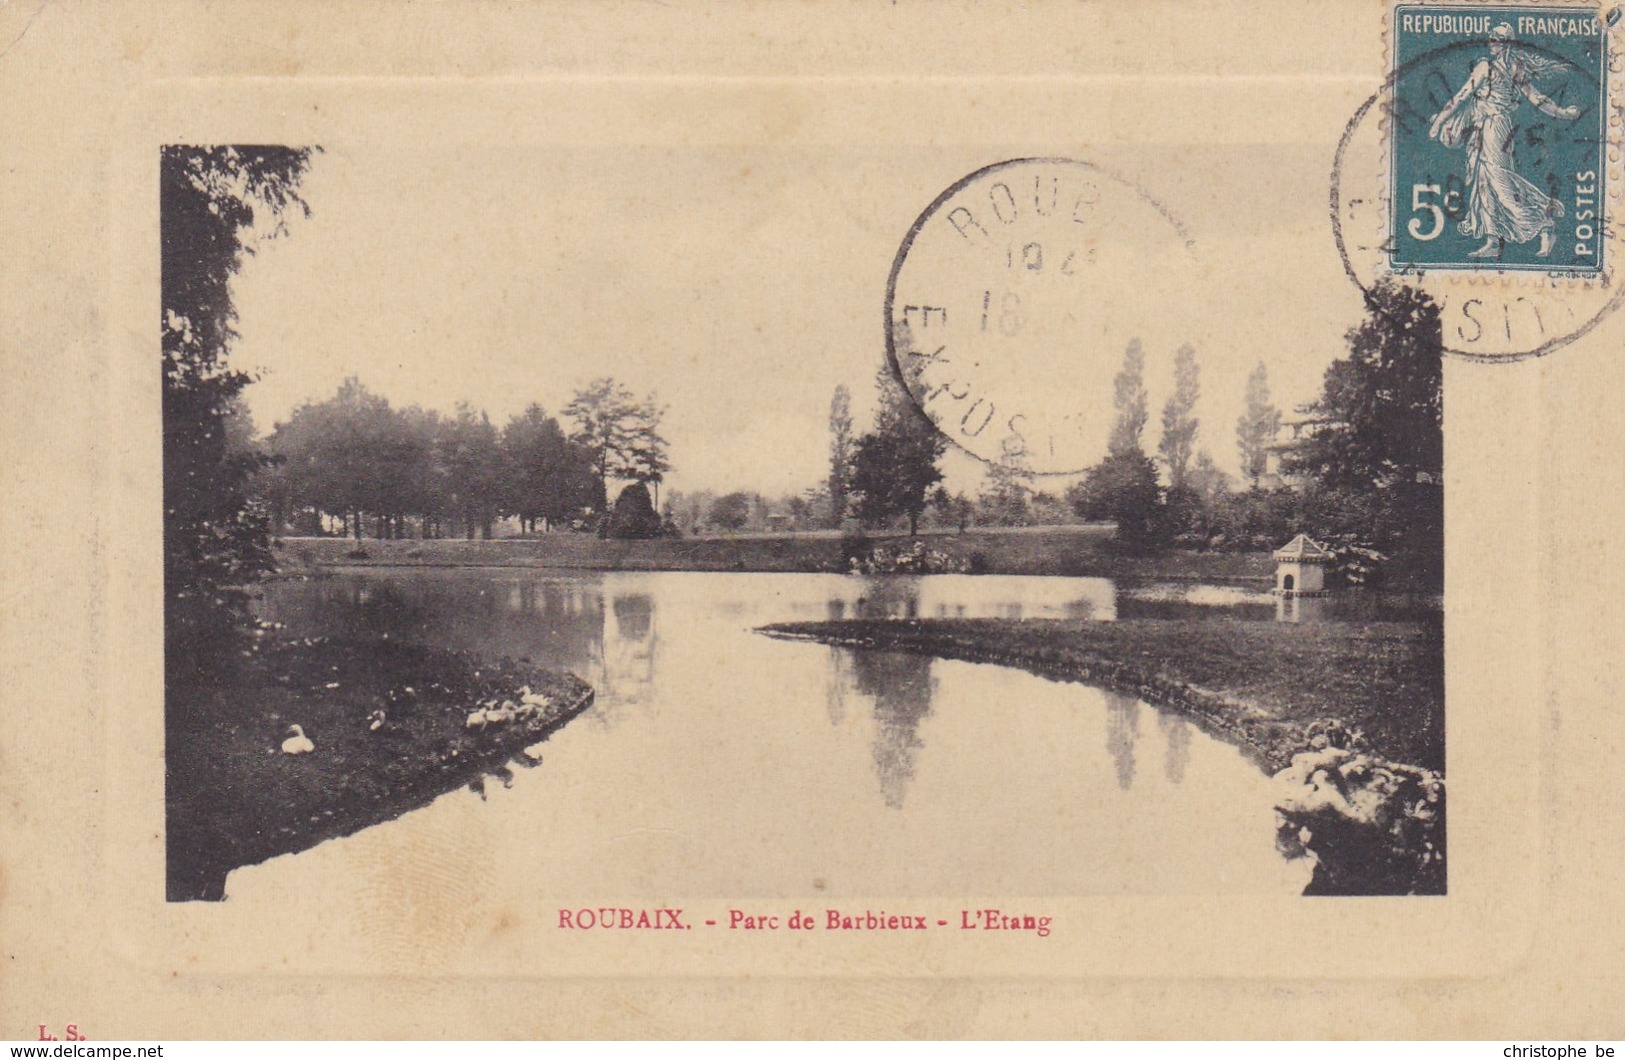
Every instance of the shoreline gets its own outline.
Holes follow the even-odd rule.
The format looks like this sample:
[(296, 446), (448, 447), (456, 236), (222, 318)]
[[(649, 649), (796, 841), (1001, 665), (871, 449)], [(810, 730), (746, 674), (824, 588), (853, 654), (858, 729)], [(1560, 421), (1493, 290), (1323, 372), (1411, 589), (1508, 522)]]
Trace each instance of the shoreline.
[[(779, 573), (851, 573), (847, 555), (854, 541), (828, 532), (730, 535), (629, 541), (600, 539), (592, 535), (562, 531), (533, 537), (484, 540), (450, 539), (399, 539), (283, 538), (276, 544), (281, 577), (316, 576), (344, 568), (509, 569), (551, 569), (581, 571), (681, 571)], [(1059, 576), (1266, 586), (1273, 581), (1273, 560), (1264, 552), (1227, 553), (1172, 550), (1149, 555), (1126, 555), (1110, 548), (1110, 527), (1074, 526), (923, 532), (914, 538), (960, 562), (973, 574)], [(906, 534), (870, 534), (861, 540), (869, 546), (910, 541)]]
[[(511, 764), (531, 768), (541, 763), (536, 746), (593, 705), (594, 689), (573, 674), (459, 652), (366, 640), (312, 638), (269, 645), (235, 680), (185, 690), (192, 723), (175, 725), (166, 738), (167, 900), (223, 900), (230, 872), (385, 823), (467, 785), (480, 791), (488, 774), (511, 783)], [(515, 701), (529, 689), (539, 706), (504, 723), (471, 729), (467, 716), (482, 703)], [(314, 751), (291, 756), (278, 749), (288, 724), (298, 723), (314, 743)], [(383, 716), (376, 728), (370, 727), (376, 710)]]
[[(1178, 624), (1149, 618), (1092, 623), (1063, 620), (929, 619), (925, 620), (845, 620), (769, 624), (756, 630), (769, 637), (868, 650), (909, 652), (945, 659), (1014, 667), (1050, 680), (1080, 683), (1131, 695), (1191, 719), (1206, 731), (1235, 746), (1270, 775), (1290, 766), (1293, 755), (1307, 749), (1315, 729), (1332, 725), (1366, 734), (1374, 751), (1395, 761), (1443, 772), (1442, 654), (1435, 688), (1427, 688), (1433, 644), (1408, 644), (1404, 634), (1383, 635), (1384, 642), (1409, 646), (1399, 682), (1382, 682), (1380, 674), (1347, 675), (1344, 688), (1294, 696), (1281, 690), (1315, 675), (1319, 663), (1338, 653), (1327, 648), (1295, 656), (1287, 652), (1303, 629), (1284, 624), (1222, 620)], [(1387, 698), (1409, 687), (1418, 692), (1420, 725), (1406, 725), (1398, 704)], [(1234, 675), (1239, 670), (1270, 667), (1274, 677), (1266, 682)], [(1337, 696), (1360, 684), (1366, 687), (1365, 698), (1339, 700)], [(1258, 635), (1239, 639), (1235, 631), (1250, 625)], [(1223, 667), (1211, 663), (1210, 656), (1220, 652), (1228, 656)], [(1365, 629), (1350, 639), (1364, 644), (1372, 639)]]

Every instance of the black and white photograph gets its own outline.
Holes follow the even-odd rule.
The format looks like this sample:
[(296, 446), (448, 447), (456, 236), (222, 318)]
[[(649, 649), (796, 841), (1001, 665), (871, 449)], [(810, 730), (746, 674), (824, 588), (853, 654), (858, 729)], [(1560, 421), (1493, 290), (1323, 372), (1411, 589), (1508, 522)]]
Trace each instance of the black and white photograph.
[[(384, 852), (406, 844), (463, 899), (753, 894), (839, 905), (861, 895), (1230, 894), (1429, 895), (1446, 893), (1441, 318), (1429, 297), (1392, 282), (1364, 294), (1344, 281), (1340, 319), (1260, 308), (1217, 324), (1200, 306), (1136, 316), (1132, 289), (1192, 276), (1215, 225), (1176, 183), (1153, 194), (1100, 164), (1053, 157), (1002, 161), (955, 182), (948, 158), (811, 157), (772, 149), (514, 151), (476, 195), (463, 157), (333, 142), (316, 145), (166, 145), (162, 151), (167, 873), (171, 901), (299, 894), (365, 901)], [(540, 843), (547, 856), (469, 864), (471, 837), (496, 849)], [(1213, 168), (1284, 167), (1300, 160), (1215, 151)], [(1254, 337), (1278, 322), (1301, 339), (1286, 348)]]
[(1621, 1034), (1616, 684), (1625, 430), (1619, 191), (1625, 188), (1625, 17), (1571, 0), (1147, 0), (435, 3), (0, 0), (0, 266), (8, 374), (0, 629), (0, 1035), (75, 1053), (85, 1041), (732, 1039), (1432, 1040), (1605, 1043)]

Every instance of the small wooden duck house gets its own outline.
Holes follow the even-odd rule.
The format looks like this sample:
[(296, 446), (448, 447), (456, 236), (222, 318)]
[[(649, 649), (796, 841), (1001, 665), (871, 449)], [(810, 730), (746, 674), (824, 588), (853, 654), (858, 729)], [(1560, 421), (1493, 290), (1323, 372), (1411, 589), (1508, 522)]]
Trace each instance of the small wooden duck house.
[(1331, 554), (1304, 534), (1300, 534), (1272, 554), (1277, 564), (1275, 593), (1285, 596), (1316, 596), (1325, 593), (1325, 572), (1331, 561)]

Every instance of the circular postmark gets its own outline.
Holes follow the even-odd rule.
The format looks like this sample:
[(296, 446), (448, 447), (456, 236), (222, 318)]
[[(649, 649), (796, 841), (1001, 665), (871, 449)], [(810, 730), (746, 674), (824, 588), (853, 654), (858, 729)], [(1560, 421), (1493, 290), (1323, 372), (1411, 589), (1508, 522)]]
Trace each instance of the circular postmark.
[(1093, 465), (1105, 447), (1112, 401), (1099, 395), (1117, 370), (1125, 347), (1145, 329), (1146, 291), (1170, 289), (1169, 271), (1191, 260), (1192, 240), (1182, 225), (1141, 189), (1093, 163), (1067, 158), (1023, 158), (996, 163), (970, 174), (946, 189), (914, 222), (895, 257), (886, 292), (887, 355), (894, 373), (918, 406), (950, 441), (984, 462), (1014, 467), (1035, 475), (1073, 475)]
[[(1608, 87), (1618, 59), (1608, 54), (1607, 24), (1593, 19), (1589, 38), (1583, 15), (1561, 23), (1544, 9), (1476, 8), (1442, 5), (1396, 7), (1390, 31), (1394, 64), (1382, 86), (1357, 109), (1339, 140), (1331, 177), (1330, 216), (1337, 248), (1346, 275), (1367, 294), (1380, 282), (1397, 282), (1423, 290), (1440, 308), (1445, 355), (1475, 361), (1510, 361), (1539, 356), (1571, 343), (1599, 325), (1625, 298), (1612, 273), (1621, 249), (1613, 220), (1619, 182), (1619, 103)], [(1548, 25), (1565, 27), (1564, 35), (1543, 36)]]

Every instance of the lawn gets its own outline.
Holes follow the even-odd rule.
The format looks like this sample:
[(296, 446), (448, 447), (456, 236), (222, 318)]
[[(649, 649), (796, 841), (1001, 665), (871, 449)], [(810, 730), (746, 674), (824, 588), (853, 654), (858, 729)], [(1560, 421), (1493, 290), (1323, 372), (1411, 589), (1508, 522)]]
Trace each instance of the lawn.
[(1442, 630), (1437, 622), (1313, 622), (1298, 624), (1217, 617), (1203, 620), (1130, 619), (1121, 621), (1011, 620), (833, 621), (774, 625), (763, 630), (769, 634), (1013, 666), (1048, 677), (1108, 686), (1189, 715), (1217, 734), (1244, 747), (1271, 772), (1284, 767), (1306, 746), (1308, 726), (1323, 721), (1362, 731), (1374, 752), (1392, 760), (1441, 771), (1444, 765)]
[[(290, 538), (280, 542), (278, 555), (284, 570), (296, 572), (351, 565), (470, 566), (546, 567), (603, 570), (672, 570), (793, 572), (845, 571), (847, 543), (835, 532), (717, 535), (642, 541), (603, 540), (589, 534), (560, 532), (533, 537), (485, 540), (354, 540), (334, 538)], [(1109, 547), (1112, 529), (1107, 524), (934, 532), (919, 535), (931, 548), (968, 561), (980, 573), (1083, 576), (1263, 583), (1274, 570), (1268, 555), (1171, 551), (1149, 556), (1127, 556)], [(907, 540), (905, 535), (869, 535), (868, 542)]]
[[(167, 707), (167, 852), (169, 900), (221, 899), (228, 871), (390, 820), (463, 785), (481, 786), (487, 774), (509, 780), (508, 763), (535, 765), (537, 744), (592, 704), (593, 692), (580, 678), (531, 666), (418, 646), (368, 640), (274, 640), (264, 637), (240, 665), (206, 678), (172, 680)], [(520, 716), (470, 728), (469, 715), (487, 704), (518, 703), (527, 690), (534, 705)], [(306, 753), (284, 754), (283, 743), (296, 723), (315, 747)]]

